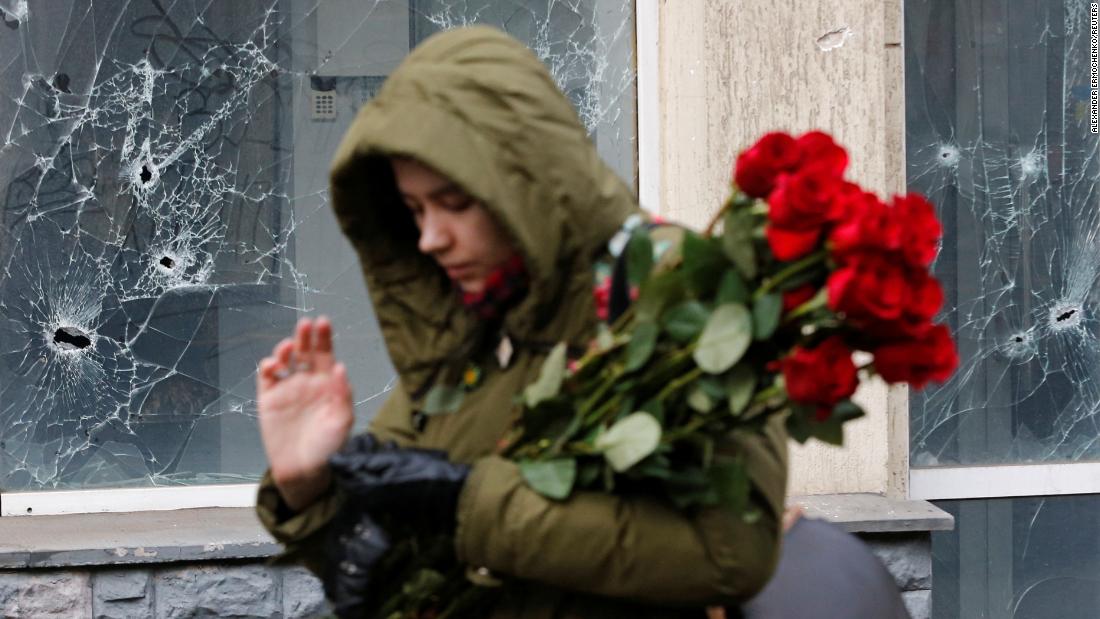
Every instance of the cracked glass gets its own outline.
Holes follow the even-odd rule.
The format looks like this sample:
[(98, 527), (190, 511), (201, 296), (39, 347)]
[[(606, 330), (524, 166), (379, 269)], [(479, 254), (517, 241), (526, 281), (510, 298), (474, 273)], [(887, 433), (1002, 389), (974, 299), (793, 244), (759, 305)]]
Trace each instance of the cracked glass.
[[(944, 242), (934, 267), (946, 292), (945, 315), (959, 343), (960, 368), (947, 384), (910, 395), (912, 466), (1016, 465), (1100, 461), (1100, 322), (1096, 313), (1100, 296), (1100, 208), (1098, 191), (1098, 136), (1090, 132), (1090, 3), (1083, 0), (914, 0), (905, 2), (906, 138), (909, 189), (927, 194), (937, 206), (945, 227)], [(935, 504), (955, 516), (955, 531), (932, 533), (933, 577), (931, 615), (939, 619), (1086, 619), (1100, 614), (1100, 495), (941, 500)]]
[(1100, 613), (1100, 495), (1035, 497), (939, 502), (939, 506), (955, 518), (955, 531), (933, 533), (933, 556), (932, 617), (939, 619), (1095, 619)]
[(945, 314), (959, 345), (960, 367), (949, 383), (911, 395), (911, 462), (913, 467), (1100, 461), (1100, 285), (1100, 209), (1098, 203), (1098, 136), (1089, 132), (1089, 2), (1082, 0), (916, 0), (905, 3), (906, 137), (909, 190), (925, 193), (937, 206), (945, 227), (943, 246), (934, 268), (946, 291)]
[(255, 365), (303, 314), (332, 316), (338, 353), (349, 365), (361, 427), (392, 386), (394, 378), (354, 258), (327, 205), (327, 165), (354, 113), (416, 43), (441, 30), (472, 23), (495, 24), (525, 42), (545, 61), (611, 165), (633, 185), (635, 157), (633, 3), (607, 0), (289, 0), (183, 1), (0, 0), (0, 428), (0, 491), (248, 482), (256, 480), (266, 464), (256, 428)]

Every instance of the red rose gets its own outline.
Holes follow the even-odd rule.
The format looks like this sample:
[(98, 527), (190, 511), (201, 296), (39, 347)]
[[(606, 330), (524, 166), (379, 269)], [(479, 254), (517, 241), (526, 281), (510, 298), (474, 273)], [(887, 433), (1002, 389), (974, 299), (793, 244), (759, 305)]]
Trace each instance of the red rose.
[(860, 190), (857, 194), (850, 194), (843, 200), (845, 213), (830, 233), (831, 249), (835, 258), (841, 259), (846, 255), (859, 250), (877, 250), (894, 251), (900, 248), (902, 235), (901, 222), (892, 209), (880, 201), (874, 194)]
[(797, 138), (796, 143), (801, 156), (800, 165), (814, 165), (823, 166), (833, 177), (840, 178), (843, 174), (849, 161), (846, 151), (836, 143), (830, 135), (820, 131), (810, 131)]
[(734, 181), (741, 190), (752, 197), (765, 197), (773, 190), (777, 174), (795, 169), (800, 159), (800, 152), (794, 139), (786, 133), (773, 132), (765, 135), (747, 150), (737, 156), (734, 173)]
[(791, 174), (781, 174), (776, 181), (775, 188), (768, 197), (769, 211), (768, 217), (771, 224), (781, 228), (800, 230), (818, 229), (837, 216), (835, 201), (842, 187), (841, 181), (827, 172), (824, 168), (814, 165), (802, 168)]
[(609, 318), (609, 314), (611, 291), (611, 277), (607, 276), (598, 285), (593, 288), (593, 294), (596, 313), (598, 320), (605, 321)]
[(875, 252), (861, 252), (850, 257), (843, 267), (833, 272), (827, 281), (828, 305), (834, 311), (845, 314), (847, 319), (856, 324), (870, 322), (890, 322), (900, 318), (909, 299), (908, 290), (910, 283), (904, 265), (884, 254)]
[(930, 321), (939, 311), (943, 303), (944, 295), (938, 280), (922, 269), (910, 269), (910, 285), (908, 299), (904, 314), (911, 321)]
[(817, 246), (820, 235), (820, 230), (810, 230), (806, 231), (785, 229), (768, 224), (765, 229), (765, 234), (770, 248), (775, 258), (781, 261), (791, 261), (808, 254)]
[(935, 325), (928, 329), (921, 337), (892, 343), (881, 346), (873, 351), (875, 369), (888, 383), (906, 382), (916, 389), (920, 389), (930, 381), (944, 382), (959, 364), (956, 348), (949, 331), (945, 325)]
[(833, 336), (827, 339), (811, 350), (796, 346), (790, 355), (781, 360), (780, 365), (785, 381), (787, 393), (792, 402), (816, 406), (818, 420), (823, 421), (827, 419), (836, 403), (852, 395), (858, 385), (857, 370), (851, 358), (852, 352), (840, 337)]
[(816, 295), (818, 288), (811, 284), (807, 284), (793, 290), (787, 291), (782, 294), (782, 301), (783, 307), (782, 312), (784, 315), (792, 311), (810, 300)]
[(942, 227), (933, 207), (924, 197), (918, 194), (911, 194), (904, 196), (894, 196), (892, 202), (893, 208), (901, 230), (901, 240), (900, 247), (904, 257), (910, 264), (920, 267), (926, 267), (931, 264), (937, 253), (942, 232)]

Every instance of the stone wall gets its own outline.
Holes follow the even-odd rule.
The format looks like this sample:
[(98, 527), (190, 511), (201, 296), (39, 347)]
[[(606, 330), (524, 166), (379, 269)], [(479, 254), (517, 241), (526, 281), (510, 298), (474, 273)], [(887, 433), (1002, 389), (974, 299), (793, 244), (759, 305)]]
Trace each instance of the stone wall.
[(34, 570), (0, 571), (0, 616), (7, 618), (62, 619), (141, 619), (145, 618), (172, 619), (233, 617), (246, 618), (303, 619), (325, 616), (328, 612), (319, 581), (301, 567), (270, 567), (262, 563), (243, 563), (170, 564), (166, 565), (134, 565), (117, 568), (106, 567), (66, 570)]
[[(269, 567), (263, 562), (236, 562), (167, 564), (143, 564), (114, 567), (79, 568), (70, 570), (42, 569), (0, 571), (0, 617), (47, 619), (135, 619), (139, 618), (176, 619), (231, 617), (238, 618), (306, 619), (323, 616), (329, 612), (319, 582), (304, 569), (295, 567)], [(926, 533), (876, 533), (860, 535), (891, 572), (914, 619), (930, 619), (932, 578), (930, 536)]]
[(873, 533), (858, 536), (869, 545), (872, 551), (886, 566), (902, 594), (903, 600), (913, 619), (931, 619), (932, 558), (930, 533), (891, 534), (884, 533)]

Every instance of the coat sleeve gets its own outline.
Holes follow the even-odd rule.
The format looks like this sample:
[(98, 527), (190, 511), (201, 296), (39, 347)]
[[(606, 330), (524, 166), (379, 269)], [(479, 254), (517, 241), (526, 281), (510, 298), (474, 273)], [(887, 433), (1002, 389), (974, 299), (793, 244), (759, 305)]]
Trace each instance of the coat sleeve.
[(583, 592), (667, 605), (701, 606), (711, 604), (732, 604), (752, 596), (766, 584), (778, 561), (781, 517), (786, 481), (785, 433), (780, 420), (772, 420), (764, 435), (744, 433), (731, 437), (731, 446), (745, 455), (753, 485), (752, 504), (762, 515), (750, 525), (744, 518), (719, 508), (706, 508), (690, 516), (646, 497), (620, 497), (598, 492), (577, 492), (565, 502), (552, 501), (528, 488), (514, 463), (494, 456), (477, 461), (460, 498), (456, 547), (462, 561), (505, 575)]
[[(280, 563), (301, 563), (316, 574), (320, 575), (325, 565), (323, 543), (328, 524), (344, 505), (345, 498), (337, 487), (332, 486), (315, 502), (296, 514), (286, 505), (267, 470), (261, 481), (258, 492), (256, 510), (260, 521), (276, 540), (285, 546), (285, 552), (275, 559)], [(383, 440), (392, 440), (403, 446), (413, 444), (415, 435), (409, 421), (410, 405), (404, 390), (398, 384), (368, 426), (368, 431)]]

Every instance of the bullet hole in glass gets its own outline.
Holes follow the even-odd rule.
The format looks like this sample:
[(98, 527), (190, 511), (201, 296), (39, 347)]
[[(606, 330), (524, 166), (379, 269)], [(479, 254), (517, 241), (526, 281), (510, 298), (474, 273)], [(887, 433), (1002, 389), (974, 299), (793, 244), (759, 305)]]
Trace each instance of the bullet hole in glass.
[(152, 178), (152, 173), (149, 169), (147, 165), (143, 165), (140, 174), (140, 180), (144, 183), (149, 183)]
[(1018, 335), (1013, 338), (1016, 343), (1022, 343), (1024, 342), (1024, 338), (1022, 336)]
[(1056, 319), (1057, 321), (1062, 322), (1068, 320), (1073, 317), (1076, 313), (1077, 309), (1070, 309), (1058, 315)]
[(167, 256), (165, 256), (159, 261), (161, 265), (168, 269), (172, 269), (175, 265), (175, 261), (171, 258)]
[(61, 327), (55, 331), (53, 340), (60, 348), (68, 350), (81, 350), (86, 348), (91, 345), (91, 339), (85, 334), (78, 329), (70, 327)]
[(69, 87), (71, 79), (67, 73), (57, 73), (53, 79), (52, 85), (57, 91), (69, 94), (72, 94)]

